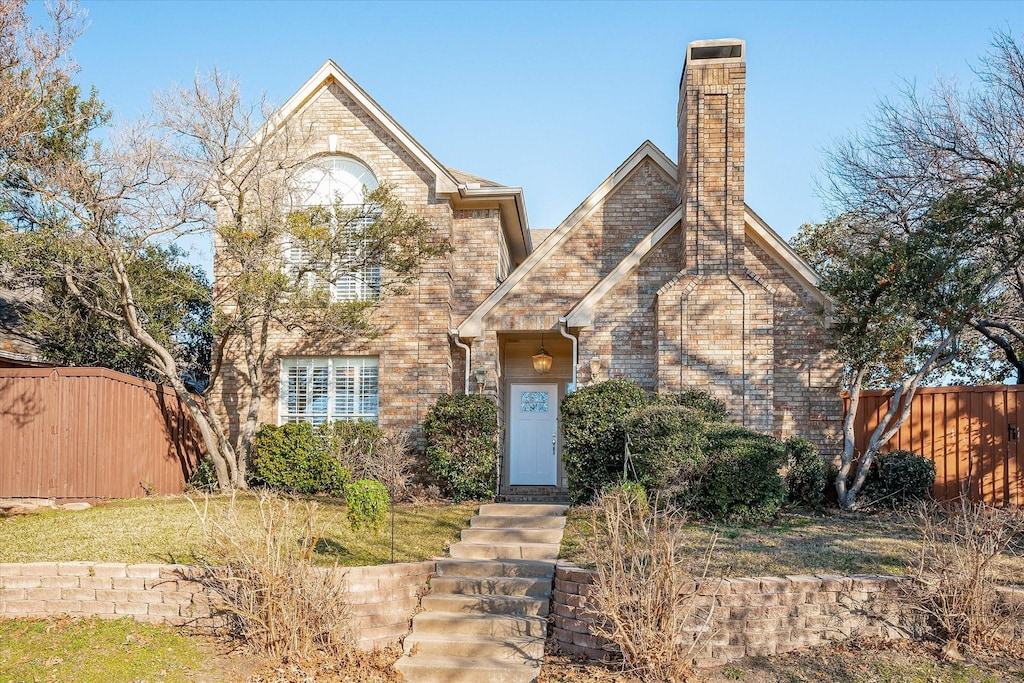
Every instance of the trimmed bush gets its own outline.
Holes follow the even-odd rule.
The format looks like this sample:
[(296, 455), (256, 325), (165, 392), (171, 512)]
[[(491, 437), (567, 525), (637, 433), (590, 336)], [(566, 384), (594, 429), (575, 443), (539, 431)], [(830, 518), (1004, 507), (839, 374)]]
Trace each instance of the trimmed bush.
[(692, 485), (705, 464), (706, 456), (708, 422), (703, 412), (678, 404), (669, 403), (652, 405), (638, 410), (626, 420), (625, 429), (629, 436), (631, 444), (630, 451), (637, 481), (649, 490), (656, 490), (666, 498), (684, 506), (693, 494)]
[(712, 424), (708, 428), (707, 465), (699, 485), (695, 506), (698, 512), (712, 519), (736, 521), (742, 523), (762, 523), (771, 519), (778, 513), (785, 498), (786, 490), (779, 470), (785, 462), (786, 453), (782, 443), (771, 436), (758, 433), (736, 425)]
[(278, 425), (263, 424), (255, 435), (251, 452), (247, 478), (249, 484), (289, 493), (308, 494), (324, 493), (339, 496), (343, 494), (345, 484), (351, 481), (351, 474), (335, 456), (333, 450), (334, 426), (328, 423), (315, 426), (306, 423)]
[(378, 481), (366, 479), (345, 484), (344, 488), (347, 507), (347, 516), (350, 526), (353, 530), (365, 529), (375, 532), (379, 531), (386, 520), (388, 508), (390, 502), (387, 490), (383, 484)]
[(430, 409), (423, 423), (423, 430), (427, 440), (427, 467), (431, 475), (437, 479), (445, 495), (451, 496), (456, 502), (468, 499), (488, 499), (494, 495), (496, 484), (498, 422), (496, 404), (489, 397), (477, 395), (442, 395)]
[(724, 402), (711, 396), (708, 392), (694, 387), (689, 387), (677, 394), (673, 393), (663, 393), (658, 395), (655, 402), (661, 404), (679, 406), (689, 408), (699, 413), (708, 422), (724, 422), (728, 416), (728, 412)]
[(862, 489), (862, 494), (871, 502), (886, 506), (900, 507), (931, 498), (933, 485), (936, 477), (936, 468), (931, 460), (919, 454), (905, 450), (899, 450), (886, 453), (878, 453), (873, 460), (869, 473)]
[(809, 508), (819, 512), (823, 509), (827, 479), (826, 466), (813, 443), (802, 437), (792, 437), (784, 443), (788, 470), (785, 478), (788, 503)]
[(635, 383), (623, 380), (609, 380), (579, 390), (565, 397), (560, 407), (563, 438), (563, 461), (573, 504), (586, 503), (607, 486), (622, 480), (625, 444), (625, 420), (635, 411), (646, 406), (647, 398), (643, 389)]

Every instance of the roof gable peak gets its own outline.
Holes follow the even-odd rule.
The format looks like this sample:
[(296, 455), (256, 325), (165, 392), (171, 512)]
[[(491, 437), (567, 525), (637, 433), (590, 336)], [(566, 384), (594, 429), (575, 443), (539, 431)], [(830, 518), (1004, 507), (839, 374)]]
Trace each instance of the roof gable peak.
[(676, 165), (650, 140), (646, 140), (571, 213), (508, 277), (458, 327), (459, 337), (474, 338), (480, 334), (484, 317), (507, 296), (511, 293), (522, 280), (548, 257), (571, 233), (645, 161), (649, 160), (674, 183)]
[(434, 176), (436, 194), (457, 193), (459, 184), (453, 175), (399, 124), (332, 59), (327, 59), (319, 69), (282, 105), (268, 121), (263, 132), (275, 130), (304, 109), (314, 98), (320, 92), (332, 83), (336, 83), (348, 95), (371, 117), (379, 124), (426, 169)]

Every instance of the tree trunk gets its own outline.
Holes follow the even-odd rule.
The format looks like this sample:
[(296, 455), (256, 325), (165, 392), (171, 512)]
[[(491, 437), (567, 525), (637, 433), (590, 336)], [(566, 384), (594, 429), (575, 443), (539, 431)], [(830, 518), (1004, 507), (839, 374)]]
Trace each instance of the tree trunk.
[(208, 408), (201, 407), (181, 379), (176, 360), (168, 350), (151, 336), (139, 320), (137, 308), (125, 265), (120, 252), (98, 233), (95, 238), (105, 251), (120, 292), (122, 314), (130, 335), (152, 353), (155, 361), (153, 367), (161, 373), (187, 408), (198, 426), (205, 446), (213, 463), (220, 490), (229, 490), (235, 483), (233, 458), (230, 450), (230, 445), (224, 442), (215, 431), (208, 414)]

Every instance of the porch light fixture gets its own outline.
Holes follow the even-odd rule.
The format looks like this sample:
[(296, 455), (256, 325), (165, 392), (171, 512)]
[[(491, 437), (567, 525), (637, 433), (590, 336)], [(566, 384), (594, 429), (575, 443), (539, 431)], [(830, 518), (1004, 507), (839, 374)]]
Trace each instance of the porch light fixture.
[(474, 373), (477, 384), (478, 393), (483, 393), (485, 385), (487, 372), (487, 368), (481, 366), (476, 369)]
[(538, 353), (532, 356), (533, 369), (539, 374), (543, 375), (548, 374), (552, 366), (553, 357), (544, 349), (543, 333), (541, 347)]

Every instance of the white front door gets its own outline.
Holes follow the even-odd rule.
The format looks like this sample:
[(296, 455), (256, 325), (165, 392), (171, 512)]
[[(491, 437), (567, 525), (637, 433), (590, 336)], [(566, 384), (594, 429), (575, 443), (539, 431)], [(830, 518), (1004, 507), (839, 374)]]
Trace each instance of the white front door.
[(510, 485), (557, 485), (557, 431), (558, 399), (557, 384), (511, 384), (511, 391), (509, 452), (510, 456)]

